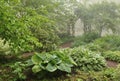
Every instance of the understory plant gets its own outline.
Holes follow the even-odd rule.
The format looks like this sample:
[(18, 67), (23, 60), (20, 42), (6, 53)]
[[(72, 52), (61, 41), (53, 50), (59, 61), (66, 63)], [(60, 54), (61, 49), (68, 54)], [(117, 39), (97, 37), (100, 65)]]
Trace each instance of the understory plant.
[(103, 52), (103, 56), (107, 59), (118, 62), (120, 63), (120, 51), (105, 51), (107, 52)]
[(33, 72), (35, 73), (40, 72), (44, 70), (50, 72), (56, 72), (54, 71), (58, 70), (70, 73), (71, 71), (71, 66), (72, 68), (75, 64), (76, 66), (76, 64), (70, 56), (64, 53), (66, 52), (63, 51), (52, 51), (54, 52), (42, 53), (35, 53), (32, 57), (32, 61), (34, 65), (32, 69)]
[(4, 42), (6, 41), (0, 38), (0, 55), (6, 55), (10, 53), (10, 46), (8, 42)]
[(100, 37), (99, 36), (96, 32), (90, 32), (86, 33), (81, 36), (79, 36), (75, 38), (73, 43), (72, 46), (73, 47), (79, 47), (79, 46), (88, 44), (92, 42), (96, 39)]
[(99, 47), (103, 50), (100, 51), (105, 51), (109, 50), (114, 51), (120, 51), (120, 36), (116, 35), (112, 35), (110, 36), (106, 36), (96, 39), (93, 43), (96, 45), (101, 46)]
[(120, 64), (119, 64), (116, 70), (115, 70), (113, 75), (115, 75), (113, 77), (115, 81), (119, 81), (120, 79)]
[(12, 70), (13, 78), (11, 78), (15, 81), (19, 81), (18, 80), (22, 81), (26, 79), (25, 71), (27, 70), (27, 64), (26, 64), (22, 62), (17, 62), (12, 65), (10, 65), (10, 66)]
[(70, 52), (73, 59), (77, 64), (77, 66), (80, 70), (85, 71), (98, 71), (102, 70), (106, 67), (106, 63), (104, 57), (102, 57), (99, 53), (93, 52), (88, 49), (86, 49), (83, 47), (79, 47), (77, 48), (73, 48)]

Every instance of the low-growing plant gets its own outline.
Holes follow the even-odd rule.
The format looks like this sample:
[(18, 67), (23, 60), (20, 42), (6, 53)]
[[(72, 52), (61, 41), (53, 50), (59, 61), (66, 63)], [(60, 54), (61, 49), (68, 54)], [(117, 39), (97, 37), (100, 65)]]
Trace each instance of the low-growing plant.
[(86, 48), (87, 48), (92, 51), (97, 51), (98, 52), (102, 50), (102, 48), (98, 45), (93, 43), (89, 43), (89, 44), (83, 46)]
[(111, 36), (107, 36), (96, 39), (93, 43), (96, 45), (99, 45), (100, 46), (102, 50), (101, 51), (111, 50), (112, 51), (119, 51), (120, 49), (120, 36), (113, 35)]
[(114, 74), (115, 69), (111, 68), (109, 68), (102, 71), (98, 72), (91, 72), (93, 71), (89, 72), (89, 76), (88, 76), (91, 81), (114, 81), (113, 76), (113, 72)]
[(71, 51), (71, 55), (73, 59), (77, 64), (79, 66), (77, 66), (80, 70), (87, 71), (93, 70), (94, 71), (98, 71), (102, 70), (106, 67), (106, 63), (104, 57), (101, 56), (101, 55), (91, 51), (82, 47), (77, 47), (79, 48), (73, 48)]
[(79, 36), (75, 38), (73, 43), (72, 46), (73, 47), (77, 47), (81, 45), (85, 45), (92, 42), (96, 39), (100, 37), (99, 36), (96, 32), (91, 32), (87, 33), (81, 36)]
[(118, 66), (113, 75), (115, 75), (113, 77), (115, 81), (120, 81), (120, 65), (118, 65)]
[(0, 37), (0, 55), (5, 55), (10, 54), (10, 46), (8, 42), (5, 42), (5, 40), (2, 40)]
[(118, 62), (120, 62), (120, 51), (105, 51), (107, 52), (103, 52), (103, 56), (107, 59)]
[(76, 64), (69, 55), (65, 54), (65, 52), (63, 51), (52, 51), (54, 52), (44, 53), (34, 53), (36, 54), (32, 56), (32, 61), (34, 65), (32, 69), (34, 73), (40, 72), (44, 70), (50, 72), (56, 72), (54, 71), (58, 70), (70, 73), (71, 71), (71, 67)]
[(25, 72), (27, 65), (27, 64), (21, 62), (17, 62), (14, 64), (9, 66), (12, 68), (12, 72), (14, 75), (13, 74), (14, 78), (13, 77), (14, 81), (21, 80), (19, 81), (27, 79), (26, 78), (26, 76), (24, 72)]

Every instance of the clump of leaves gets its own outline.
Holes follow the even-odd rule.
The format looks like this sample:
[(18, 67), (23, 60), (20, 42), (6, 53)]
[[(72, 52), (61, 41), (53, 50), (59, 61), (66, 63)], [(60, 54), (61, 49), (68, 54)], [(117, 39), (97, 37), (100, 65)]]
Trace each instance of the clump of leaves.
[(99, 45), (100, 46), (102, 50), (99, 51), (105, 51), (109, 50), (114, 51), (119, 51), (120, 49), (120, 36), (113, 35), (111, 36), (105, 36), (95, 40), (93, 43), (96, 45)]
[(119, 81), (120, 79), (120, 66), (119, 64), (117, 68), (114, 72), (114, 77), (113, 77), (115, 81)]
[(92, 51), (96, 51), (98, 52), (103, 49), (98, 45), (93, 43), (89, 43), (89, 44), (83, 46), (86, 48), (87, 48)]
[(10, 53), (10, 47), (8, 42), (5, 42), (5, 40), (2, 40), (0, 37), (0, 55), (6, 55)]
[(12, 68), (12, 72), (14, 75), (13, 74), (14, 78), (14, 81), (19, 80), (25, 80), (26, 78), (26, 76), (24, 72), (25, 72), (27, 68), (26, 67), (28, 66), (27, 63), (20, 62), (16, 62), (15, 64), (9, 66)]
[(85, 71), (90, 71), (90, 70), (94, 71), (98, 71), (102, 70), (106, 67), (106, 63), (104, 57), (103, 57), (99, 54), (98, 54), (95, 52), (93, 52), (89, 50), (82, 47), (77, 47), (79, 48), (73, 48), (71, 51), (71, 55), (73, 59), (77, 64), (79, 69)]
[(73, 43), (72, 46), (73, 47), (78, 47), (82, 45), (85, 45), (92, 42), (96, 39), (100, 37), (99, 36), (96, 32), (89, 32), (81, 36), (79, 36), (75, 38)]
[(107, 59), (118, 62), (120, 62), (120, 51), (105, 51), (107, 52), (103, 52), (103, 56)]
[(42, 54), (38, 53), (34, 53), (36, 54), (32, 56), (32, 61), (34, 65), (32, 69), (34, 73), (40, 72), (44, 70), (50, 72), (56, 72), (54, 71), (58, 70), (70, 73), (71, 71), (71, 67), (73, 67), (73, 65), (77, 65), (76, 64), (69, 55), (65, 54), (65, 52), (63, 51), (52, 51), (54, 52), (46, 53), (40, 53)]

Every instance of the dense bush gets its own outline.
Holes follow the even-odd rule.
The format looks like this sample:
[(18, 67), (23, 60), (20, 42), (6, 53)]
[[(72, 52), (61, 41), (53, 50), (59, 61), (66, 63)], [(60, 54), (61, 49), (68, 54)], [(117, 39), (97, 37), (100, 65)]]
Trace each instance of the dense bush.
[(117, 69), (114, 71), (113, 78), (115, 81), (119, 81), (120, 79), (120, 65), (118, 65)]
[[(37, 11), (29, 7), (22, 7), (24, 6), (20, 2), (16, 0), (16, 2), (9, 1), (9, 4), (7, 1), (3, 0), (1, 1), (0, 2), (0, 9), (1, 7), (0, 16), (1, 16), (0, 23), (0, 37), (1, 37), (7, 40), (5, 41), (10, 41), (11, 47), (12, 47), (12, 51), (16, 53), (23, 52), (29, 52), (37, 50), (40, 51), (50, 51), (55, 49), (59, 42), (58, 43), (59, 39), (57, 35), (56, 35), (54, 30), (55, 28), (52, 20), (51, 20), (47, 17), (40, 14), (36, 12)], [(14, 6), (11, 6), (12, 5)]]
[[(0, 21), (1, 21), (0, 24), (1, 24), (0, 27), (0, 37), (4, 38), (6, 41), (10, 41), (10, 44), (12, 48), (12, 51), (16, 53), (20, 52), (24, 52), (33, 51), (34, 49), (34, 47), (39, 46), (37, 47), (41, 46), (41, 44), (36, 37), (34, 37), (29, 28), (30, 24), (31, 24), (29, 19), (27, 18), (30, 17), (31, 13), (27, 12), (27, 9), (25, 8), (23, 9), (20, 5), (21, 3), (20, 2), (16, 0), (15, 2), (11, 1), (7, 2), (9, 1), (2, 0), (1, 2), (0, 0), (0, 6), (1, 4), (0, 9), (1, 7), (0, 14), (0, 18), (1, 16)], [(21, 12), (24, 11), (24, 14)], [(34, 21), (33, 19), (32, 21)]]
[(105, 66), (106, 68), (106, 63), (104, 57), (100, 56), (102, 55), (96, 53), (84, 48), (80, 47), (76, 48), (73, 48), (71, 51), (71, 55), (74, 60), (77, 64), (79, 69), (85, 71), (93, 70), (96, 71), (102, 70)]
[(11, 50), (8, 42), (5, 42), (5, 40), (2, 40), (0, 37), (0, 55), (6, 55), (10, 53), (10, 49)]
[(118, 62), (120, 62), (120, 51), (105, 51), (107, 52), (103, 52), (103, 56), (107, 59)]
[(102, 50), (102, 49), (99, 45), (92, 43), (90, 43), (83, 46), (83, 47), (87, 48), (92, 51), (97, 51), (98, 52)]
[(87, 44), (92, 42), (100, 36), (95, 32), (90, 32), (92, 33), (87, 33), (81, 36), (75, 38), (73, 43), (72, 46), (73, 47), (78, 47), (78, 46)]
[(30, 29), (34, 37), (36, 37), (39, 41), (40, 42), (42, 43), (42, 47), (40, 47), (36, 48), (38, 52), (39, 50), (40, 52), (43, 51), (50, 51), (55, 50), (59, 43), (59, 38), (55, 32), (55, 29), (54, 22), (47, 17), (37, 13), (33, 10), (30, 10), (27, 12), (32, 13), (32, 17), (30, 14), (30, 17), (28, 17)]
[(26, 64), (22, 62), (17, 62), (12, 65), (9, 66), (11, 67), (13, 76), (12, 77), (14, 78), (11, 78), (15, 81), (20, 80), (25, 80), (26, 78), (25, 72), (28, 68), (27, 69), (27, 64)]
[(37, 48), (37, 50), (41, 52), (42, 51), (48, 51), (46, 52), (52, 51), (56, 49), (60, 42), (59, 38), (54, 32), (51, 28), (51, 30), (46, 29), (48, 30), (44, 29), (38, 28), (40, 29), (36, 29), (36, 32), (35, 30), (33, 34), (36, 35), (34, 36), (40, 40), (38, 41), (42, 43), (42, 47)]
[(101, 46), (99, 47), (103, 49), (100, 51), (113, 50), (111, 51), (120, 50), (120, 36), (117, 36), (113, 35), (111, 36), (107, 36), (96, 39), (93, 43), (96, 45), (97, 45)]
[(89, 72), (89, 76), (88, 81), (90, 79), (92, 81), (114, 81), (114, 79), (113, 78), (115, 69), (113, 68), (108, 68), (104, 70), (99, 72)]
[(34, 73), (40, 72), (44, 70), (50, 72), (55, 72), (57, 70), (68, 72), (71, 72), (71, 66), (72, 68), (74, 64), (76, 64), (69, 55), (65, 54), (65, 52), (63, 51), (52, 51), (54, 52), (46, 53), (39, 53), (41, 54), (37, 53), (36, 54), (32, 56), (32, 61), (34, 65), (32, 69)]

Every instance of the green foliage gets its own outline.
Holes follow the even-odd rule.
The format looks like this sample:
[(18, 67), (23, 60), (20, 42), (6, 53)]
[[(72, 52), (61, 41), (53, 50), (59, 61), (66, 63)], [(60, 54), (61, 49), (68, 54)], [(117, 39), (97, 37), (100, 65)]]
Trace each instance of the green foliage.
[(96, 39), (93, 43), (96, 45), (100, 46), (101, 50), (99, 51), (105, 51), (110, 50), (114, 51), (118, 50), (119, 52), (120, 48), (120, 36), (113, 35), (111, 36), (107, 36)]
[(38, 29), (36, 28), (34, 32), (35, 37), (39, 39), (39, 40), (42, 44), (42, 47), (37, 48), (38, 51), (51, 51), (56, 49), (60, 42), (59, 37), (55, 34), (53, 30), (48, 27), (50, 29)]
[(12, 67), (13, 78), (14, 76), (14, 81), (19, 80), (25, 80), (26, 78), (25, 71), (27, 70), (26, 67), (27, 69), (27, 64), (21, 62), (17, 62), (13, 65), (10, 65), (11, 69)]
[(41, 72), (43, 70), (45, 70), (49, 72), (55, 72), (58, 68), (58, 70), (63, 71), (70, 73), (71, 71), (71, 66), (72, 68), (75, 63), (72, 59), (71, 57), (64, 53), (66, 52), (62, 51), (52, 51), (54, 52), (46, 53), (40, 53), (42, 54), (36, 53), (36, 54), (32, 56), (32, 61), (34, 65), (32, 69), (34, 73)]
[(79, 37), (77, 37), (75, 38), (73, 43), (72, 46), (73, 47), (78, 47), (78, 46), (87, 44), (92, 42), (100, 36), (98, 34), (94, 32), (89, 32), (91, 33), (87, 33)]
[(120, 62), (120, 51), (105, 51), (107, 52), (103, 52), (103, 56), (107, 59), (118, 62)]
[[(72, 1), (65, 0), (59, 1), (61, 0), (43, 0), (45, 1), (41, 0), (25, 0), (27, 1), (21, 0), (24, 7), (29, 7), (35, 10), (35, 12), (36, 12), (40, 15), (44, 17), (46, 17), (44, 20), (47, 18), (47, 20), (54, 22), (55, 23), (51, 25), (53, 26), (48, 26), (50, 27), (47, 26), (49, 28), (47, 29), (52, 28), (55, 30), (55, 34), (53, 35), (59, 35), (61, 37), (60, 35), (63, 35), (65, 33), (66, 35), (68, 29), (68, 25), (74, 22), (76, 21), (74, 21), (70, 23), (70, 19), (73, 18), (71, 19), (75, 19), (75, 16), (73, 12), (70, 11), (73, 11), (73, 8), (75, 5), (73, 7), (73, 3), (74, 5), (76, 1), (77, 2), (76, 0)], [(38, 24), (42, 24), (41, 25), (37, 26), (41, 28), (41, 26), (43, 30), (45, 26), (46, 27), (46, 25), (48, 25), (52, 24), (50, 22), (48, 23), (47, 21), (47, 23), (43, 21), (42, 23), (40, 20), (40, 23), (39, 22), (39, 18), (38, 20), (37, 18), (35, 23), (38, 22)], [(48, 31), (49, 33), (49, 31), (45, 29), (44, 31)], [(68, 6), (69, 4), (69, 8)], [(72, 7), (70, 7), (71, 5)], [(39, 31), (38, 33), (40, 33)], [(52, 40), (52, 37), (51, 38)]]
[(61, 40), (62, 45), (63, 44), (69, 42), (73, 42), (73, 41), (75, 37), (67, 35), (64, 36), (64, 33), (63, 36), (60, 36)]
[(84, 47), (90, 49), (88, 50), (94, 51), (101, 52), (99, 51), (103, 49), (98, 45), (93, 43), (89, 43), (89, 44), (84, 45)]
[(114, 81), (113, 76), (113, 72), (114, 74), (115, 69), (111, 68), (107, 68), (109, 69), (106, 69), (100, 72), (90, 72), (89, 77), (90, 80), (95, 81)]
[(106, 63), (104, 57), (101, 56), (101, 55), (91, 51), (82, 47), (77, 47), (79, 48), (73, 48), (71, 52), (71, 55), (74, 60), (77, 64), (79, 69), (85, 71), (90, 71), (90, 70), (94, 71), (98, 71), (102, 70), (106, 67)]
[[(14, 3), (11, 1), (8, 2), (3, 0), (4, 1), (0, 1), (0, 6), (1, 4), (0, 9), (1, 7), (0, 14), (1, 17), (0, 22), (1, 20), (0, 25), (1, 23), (0, 28), (0, 37), (4, 38), (5, 39), (7, 40), (5, 41), (10, 41), (10, 43), (12, 47), (12, 51), (16, 53), (21, 52), (31, 51), (33, 50), (35, 46), (41, 46), (41, 43), (39, 43), (37, 38), (34, 37), (29, 28), (29, 27), (28, 23), (29, 25), (27, 18), (28, 16), (25, 15), (30, 13), (26, 12), (28, 11), (24, 11), (26, 14), (23, 14), (22, 11), (23, 8), (21, 7), (19, 2), (14, 2)], [(15, 6), (10, 6), (13, 5)]]
[(24, 15), (28, 18), (26, 18), (28, 23), (28, 26), (31, 32), (35, 38), (37, 38), (40, 43), (42, 43), (42, 46), (40, 47), (35, 47), (36, 50), (41, 52), (42, 51), (50, 51), (55, 50), (59, 43), (59, 38), (55, 32), (55, 27), (54, 23), (55, 24), (53, 20), (49, 19), (48, 17), (43, 15), (44, 14), (37, 13), (37, 11), (33, 9), (29, 8), (28, 7), (26, 11), (26, 8), (25, 11), (29, 14)]
[(117, 69), (114, 71), (113, 78), (115, 81), (119, 81), (120, 79), (120, 65), (118, 65)]
[(0, 37), (0, 55), (6, 55), (10, 54), (11, 47), (10, 46), (8, 42), (5, 42), (5, 40), (2, 40)]
[(114, 68), (107, 68), (107, 69), (101, 72), (103, 76), (105, 76), (110, 79), (113, 79), (114, 73), (116, 69)]

